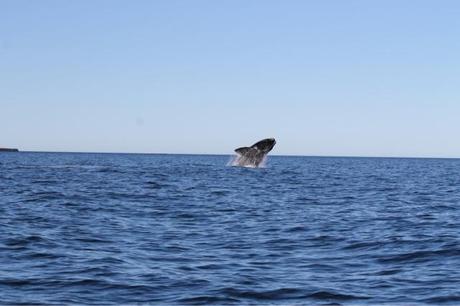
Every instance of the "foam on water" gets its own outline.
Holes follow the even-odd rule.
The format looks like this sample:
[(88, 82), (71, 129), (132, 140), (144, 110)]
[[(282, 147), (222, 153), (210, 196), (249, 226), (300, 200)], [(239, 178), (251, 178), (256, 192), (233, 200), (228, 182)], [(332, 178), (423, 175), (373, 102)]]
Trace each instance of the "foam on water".
[(259, 165), (257, 166), (253, 163), (247, 163), (247, 161), (239, 155), (232, 155), (226, 165), (227, 166), (241, 167), (250, 168), (265, 168), (267, 163), (268, 157), (267, 155), (263, 157), (263, 158)]

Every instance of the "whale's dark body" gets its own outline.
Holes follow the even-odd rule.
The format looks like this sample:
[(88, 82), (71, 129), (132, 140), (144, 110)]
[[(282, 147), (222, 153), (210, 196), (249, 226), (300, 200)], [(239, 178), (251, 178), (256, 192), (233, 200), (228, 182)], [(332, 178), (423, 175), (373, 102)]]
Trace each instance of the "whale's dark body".
[(256, 143), (250, 147), (241, 147), (234, 150), (238, 155), (237, 159), (232, 164), (238, 166), (251, 167), (258, 167), (264, 159), (267, 154), (272, 150), (276, 143), (275, 138), (267, 138)]

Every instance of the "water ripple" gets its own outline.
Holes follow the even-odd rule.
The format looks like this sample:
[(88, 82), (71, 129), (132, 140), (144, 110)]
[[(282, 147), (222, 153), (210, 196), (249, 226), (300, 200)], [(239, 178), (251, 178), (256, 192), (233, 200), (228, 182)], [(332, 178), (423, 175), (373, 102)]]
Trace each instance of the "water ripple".
[(0, 304), (61, 304), (252, 305), (373, 305), (458, 304), (460, 300), (460, 208), (460, 160), (285, 157), (271, 157), (265, 169), (226, 168), (227, 156), (35, 153), (0, 154)]

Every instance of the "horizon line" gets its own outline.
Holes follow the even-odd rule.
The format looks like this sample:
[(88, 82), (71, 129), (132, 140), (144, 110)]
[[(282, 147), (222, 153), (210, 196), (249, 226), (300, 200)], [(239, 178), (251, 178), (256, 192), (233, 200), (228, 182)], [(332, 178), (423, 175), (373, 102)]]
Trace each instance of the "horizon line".
[[(216, 156), (230, 156), (236, 154), (230, 153), (231, 154), (217, 153), (181, 153), (159, 152), (108, 152), (86, 151), (48, 151), (20, 150), (16, 152), (3, 152), (6, 153), (53, 153), (76, 154), (121, 154), (144, 155), (192, 155), (197, 156), (201, 155)], [(322, 158), (373, 158), (406, 159), (460, 159), (460, 157), (447, 157), (425, 156), (391, 156), (359, 155), (310, 155), (288, 154), (270, 154), (270, 156), (277, 157), (299, 157)]]

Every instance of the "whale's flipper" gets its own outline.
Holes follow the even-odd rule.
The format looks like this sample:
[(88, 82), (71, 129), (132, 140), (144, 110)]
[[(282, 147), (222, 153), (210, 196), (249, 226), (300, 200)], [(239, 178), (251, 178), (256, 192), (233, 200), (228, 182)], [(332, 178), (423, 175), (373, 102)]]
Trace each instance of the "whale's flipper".
[(239, 154), (239, 155), (243, 155), (251, 153), (249, 152), (255, 149), (251, 147), (241, 147), (236, 149), (235, 148), (235, 152)]
[(274, 138), (270, 138), (259, 141), (250, 147), (241, 147), (234, 150), (239, 155), (233, 163), (233, 165), (237, 166), (252, 167), (258, 167), (264, 159), (268, 152), (272, 150), (276, 142)]

